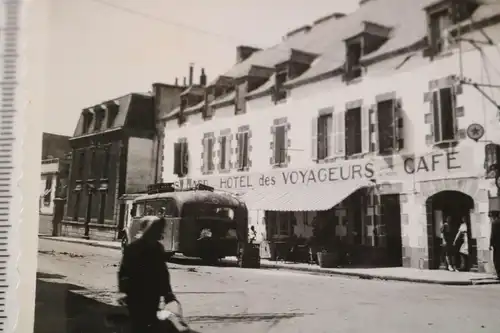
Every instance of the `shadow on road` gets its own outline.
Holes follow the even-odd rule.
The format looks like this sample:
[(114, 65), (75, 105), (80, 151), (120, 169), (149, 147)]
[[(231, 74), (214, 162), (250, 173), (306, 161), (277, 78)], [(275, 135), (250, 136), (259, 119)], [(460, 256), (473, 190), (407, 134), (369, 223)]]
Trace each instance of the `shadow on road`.
[(211, 267), (209, 266), (216, 267), (237, 267), (237, 263), (235, 262), (227, 261), (223, 259), (214, 263), (208, 263), (199, 258), (187, 257), (173, 256), (175, 257), (171, 257), (168, 261), (170, 263), (187, 266), (204, 266)]
[[(78, 333), (83, 332), (102, 333), (121, 332), (112, 328), (107, 322), (106, 318), (109, 314), (118, 313), (119, 311), (118, 307), (106, 304), (77, 294), (78, 290), (84, 290), (85, 288), (63, 282), (60, 280), (64, 276), (42, 273), (37, 273), (34, 331), (36, 333)], [(60, 281), (46, 281), (45, 279), (53, 280), (57, 279)]]

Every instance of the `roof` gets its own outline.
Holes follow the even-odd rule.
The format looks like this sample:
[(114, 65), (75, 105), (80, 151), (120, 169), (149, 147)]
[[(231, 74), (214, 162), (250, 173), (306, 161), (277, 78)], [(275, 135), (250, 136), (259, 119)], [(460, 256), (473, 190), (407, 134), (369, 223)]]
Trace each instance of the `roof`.
[[(343, 66), (345, 59), (345, 39), (359, 34), (366, 22), (390, 28), (391, 32), (388, 41), (379, 49), (366, 56), (361, 60), (366, 60), (414, 45), (427, 36), (427, 25), (425, 8), (440, 1), (436, 0), (372, 0), (362, 5), (354, 12), (343, 17), (332, 17), (312, 26), (309, 31), (300, 32), (284, 40), (280, 43), (270, 48), (255, 52), (245, 61), (236, 64), (222, 76), (237, 78), (246, 75), (252, 65), (275, 68), (274, 66), (287, 60), (292, 49), (321, 55), (312, 63), (311, 68), (297, 78), (287, 82), (292, 83), (309, 79), (335, 70)], [(481, 5), (473, 15), (473, 20), (481, 20), (500, 13), (500, 5), (493, 0), (480, 0)]]

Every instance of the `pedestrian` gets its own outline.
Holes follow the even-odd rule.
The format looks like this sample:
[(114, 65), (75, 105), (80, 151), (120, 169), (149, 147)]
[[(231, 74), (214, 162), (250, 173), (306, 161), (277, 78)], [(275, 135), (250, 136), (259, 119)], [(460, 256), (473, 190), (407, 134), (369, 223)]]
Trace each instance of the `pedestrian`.
[(248, 236), (249, 240), (249, 243), (252, 244), (256, 241), (257, 233), (254, 226), (252, 225), (250, 228)]
[(468, 266), (469, 262), (468, 233), (468, 229), (465, 216), (464, 218), (463, 216), (460, 226), (453, 242), (454, 248), (458, 251), (459, 267), (459, 271), (466, 271), (470, 268)]
[(126, 294), (126, 301), (133, 333), (149, 333), (158, 332), (160, 328), (160, 322), (157, 317), (157, 312), (159, 308), (162, 296), (164, 305), (176, 300), (171, 287), (170, 280), (170, 276), (165, 259), (165, 251), (160, 241), (163, 237), (163, 233), (166, 223), (164, 217), (158, 217), (150, 222), (145, 229), (141, 237), (133, 242), (125, 248), (120, 266), (118, 275), (119, 285), (119, 290)]
[(498, 278), (500, 278), (500, 211), (490, 211), (489, 216), (491, 220), (491, 227), (490, 246), (490, 250), (493, 250), (493, 262), (495, 267), (496, 273)]
[(442, 256), (442, 260), (443, 258), (447, 269), (450, 271), (456, 271), (454, 264), (454, 260), (455, 253), (453, 245), (453, 236), (451, 230), (451, 217), (447, 216), (445, 219), (443, 224), (440, 229), (442, 242), (441, 241)]

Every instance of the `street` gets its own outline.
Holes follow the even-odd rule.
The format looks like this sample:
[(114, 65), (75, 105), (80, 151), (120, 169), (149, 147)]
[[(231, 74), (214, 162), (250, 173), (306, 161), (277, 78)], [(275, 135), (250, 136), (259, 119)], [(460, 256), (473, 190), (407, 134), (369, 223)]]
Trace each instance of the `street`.
[[(173, 288), (183, 305), (185, 317), (192, 328), (200, 332), (278, 333), (311, 332), (319, 333), (348, 332), (420, 332), (487, 332), (498, 333), (500, 325), (500, 285), (470, 286), (446, 286), (323, 276), (267, 269), (253, 270), (234, 267), (215, 267), (203, 266), (193, 259), (169, 263)], [(39, 247), (35, 325), (35, 333), (95, 333), (116, 332), (104, 320), (107, 314), (115, 311), (117, 283), (116, 276), (121, 253), (116, 250), (40, 239)]]

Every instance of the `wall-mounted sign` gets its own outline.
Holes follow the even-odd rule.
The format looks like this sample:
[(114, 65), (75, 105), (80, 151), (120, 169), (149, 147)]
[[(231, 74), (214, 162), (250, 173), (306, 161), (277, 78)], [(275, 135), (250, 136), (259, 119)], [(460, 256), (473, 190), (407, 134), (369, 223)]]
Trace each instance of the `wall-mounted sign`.
[(467, 129), (467, 136), (471, 139), (477, 142), (479, 140), (484, 136), (485, 131), (483, 126), (479, 124), (476, 123), (470, 124)]

